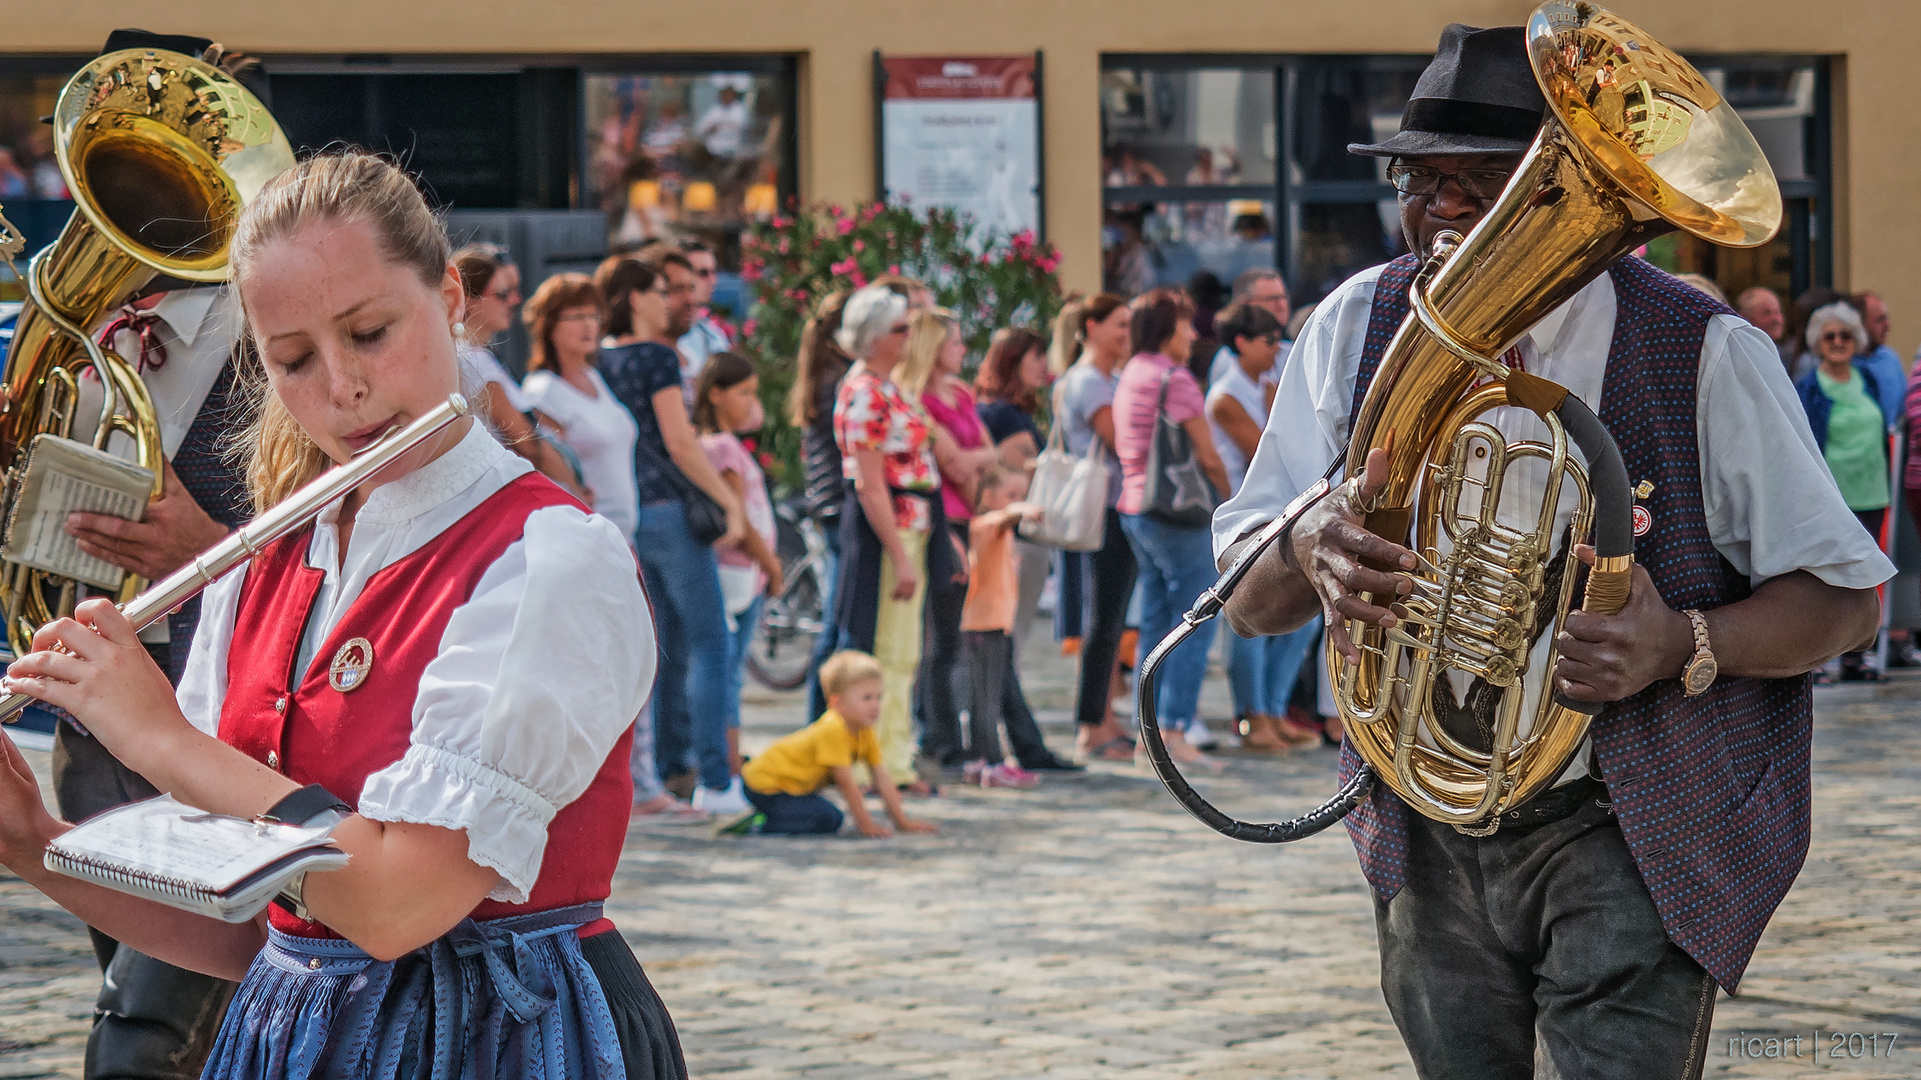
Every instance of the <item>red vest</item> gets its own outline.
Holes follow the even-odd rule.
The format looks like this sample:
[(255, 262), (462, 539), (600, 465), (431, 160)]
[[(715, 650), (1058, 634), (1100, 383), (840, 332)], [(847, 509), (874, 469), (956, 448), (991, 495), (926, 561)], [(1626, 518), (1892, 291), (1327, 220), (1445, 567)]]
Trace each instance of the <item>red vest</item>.
[[(544, 478), (530, 472), (505, 486), (420, 549), (376, 573), (320, 646), (304, 679), (293, 673), (300, 640), (325, 574), (305, 565), (312, 527), (267, 546), (248, 566), (239, 601), (219, 730), (221, 740), (303, 784), (319, 784), (355, 806), (368, 776), (400, 760), (409, 747), (415, 701), (423, 670), (437, 655), (453, 610), (467, 602), (487, 569), (522, 535), (527, 516), (542, 507), (579, 504)], [(478, 921), (606, 899), (621, 850), (631, 807), (630, 729), (620, 737), (585, 793), (551, 820), (541, 872), (525, 905), (484, 901), (471, 914)], [(372, 644), (373, 666), (347, 691), (334, 690), (328, 668), (345, 643), (362, 637)], [(275, 928), (310, 938), (337, 936), (320, 922), (298, 920), (277, 906), (268, 909)]]

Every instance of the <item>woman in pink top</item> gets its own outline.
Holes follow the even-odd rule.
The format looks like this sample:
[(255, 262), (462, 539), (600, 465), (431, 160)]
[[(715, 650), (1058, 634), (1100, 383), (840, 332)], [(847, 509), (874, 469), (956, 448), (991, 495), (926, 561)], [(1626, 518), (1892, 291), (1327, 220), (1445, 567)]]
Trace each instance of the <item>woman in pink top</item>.
[[(896, 382), (907, 394), (916, 395), (930, 420), (951, 435), (963, 467), (941, 469), (942, 498), (948, 531), (961, 568), (968, 566), (966, 545), (979, 472), (995, 460), (996, 452), (976, 411), (974, 397), (959, 376), (966, 355), (957, 320), (943, 308), (919, 310), (912, 318)], [(955, 679), (965, 675), (960, 624), (968, 584), (964, 572), (956, 580), (928, 582), (925, 605), (925, 632), (920, 672), (916, 680), (915, 709), (922, 730), (922, 752), (946, 767), (959, 768), (964, 761)]]
[[(1228, 476), (1214, 445), (1199, 384), (1186, 366), (1195, 336), (1192, 304), (1175, 289), (1157, 289), (1136, 300), (1131, 326), (1131, 338), (1139, 352), (1123, 368), (1112, 406), (1115, 443), (1123, 476), (1118, 508), (1123, 528), (1135, 555), (1142, 599), (1139, 652), (1144, 658), (1171, 630), (1216, 575), (1210, 531), (1206, 526), (1178, 526), (1143, 513), (1147, 468), (1165, 382), (1165, 414), (1188, 433), (1198, 462), (1218, 492), (1228, 491)], [(1200, 727), (1197, 706), (1207, 662), (1209, 636), (1196, 634), (1166, 658), (1160, 677), (1156, 706), (1164, 739), (1174, 760), (1218, 768), (1220, 764), (1197, 749), (1189, 731)]]

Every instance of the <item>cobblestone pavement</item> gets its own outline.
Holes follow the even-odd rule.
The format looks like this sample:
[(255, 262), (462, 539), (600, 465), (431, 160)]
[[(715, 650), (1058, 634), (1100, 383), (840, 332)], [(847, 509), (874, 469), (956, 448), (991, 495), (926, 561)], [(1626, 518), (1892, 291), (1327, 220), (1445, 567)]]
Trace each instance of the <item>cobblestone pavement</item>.
[[(955, 790), (911, 809), (941, 824), (938, 838), (719, 839), (696, 827), (636, 827), (609, 907), (675, 1015), (694, 1076), (724, 1080), (968, 1077), (1412, 1078), (1413, 1072), (1379, 994), (1370, 902), (1342, 830), (1278, 849), (1235, 844), (1209, 832), (1178, 809), (1148, 774), (1099, 764), (1086, 776), (1049, 779), (1034, 792)], [(1822, 690), (1817, 698), (1813, 851), (1797, 885), (1773, 920), (1738, 997), (1720, 999), (1707, 1063), (1711, 1077), (1921, 1077), (1921, 732), (1921, 677)], [(15, 880), (0, 874), (0, 1077), (76, 1076), (97, 975), (82, 926)], [(1322, 749), (1278, 761), (1241, 758), (1200, 786), (1226, 810), (1260, 820), (1297, 812), (1331, 792), (1333, 753)], [(1026, 653), (1029, 689), (1057, 746), (1066, 742), (1069, 667), (1040, 639)], [(753, 749), (800, 721), (796, 697), (750, 690), (744, 742)], [(1227, 714), (1219, 675), (1209, 679), (1204, 713)]]

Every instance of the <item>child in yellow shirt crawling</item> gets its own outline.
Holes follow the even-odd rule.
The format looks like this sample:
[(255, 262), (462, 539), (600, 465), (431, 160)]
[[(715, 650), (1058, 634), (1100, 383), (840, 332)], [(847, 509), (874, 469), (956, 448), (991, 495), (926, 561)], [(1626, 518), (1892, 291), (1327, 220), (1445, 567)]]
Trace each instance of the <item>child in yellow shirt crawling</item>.
[(933, 833), (937, 826), (906, 816), (898, 791), (881, 762), (881, 750), (874, 727), (880, 715), (883, 693), (882, 670), (875, 657), (856, 651), (841, 651), (822, 663), (818, 680), (830, 707), (815, 723), (782, 738), (746, 763), (741, 772), (747, 798), (756, 811), (721, 830), (735, 834), (811, 835), (836, 833), (843, 823), (843, 813), (819, 793), (831, 781), (838, 788), (862, 836), (890, 837), (893, 830), (875, 821), (866, 808), (853, 768), (856, 761), (867, 763), (889, 818), (901, 832)]

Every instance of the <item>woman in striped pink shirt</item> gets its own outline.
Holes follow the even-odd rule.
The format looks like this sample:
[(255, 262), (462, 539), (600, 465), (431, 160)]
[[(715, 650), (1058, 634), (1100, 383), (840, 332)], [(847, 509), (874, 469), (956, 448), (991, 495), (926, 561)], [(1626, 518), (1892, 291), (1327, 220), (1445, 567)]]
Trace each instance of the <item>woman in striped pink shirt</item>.
[[(1139, 631), (1143, 656), (1164, 638), (1216, 575), (1208, 527), (1177, 525), (1143, 513), (1148, 461), (1165, 384), (1165, 415), (1187, 432), (1201, 467), (1218, 494), (1228, 491), (1228, 478), (1205, 415), (1203, 390), (1186, 366), (1195, 336), (1192, 304), (1179, 291), (1157, 288), (1135, 301), (1130, 333), (1138, 352), (1122, 370), (1113, 405), (1113, 422), (1123, 479), (1118, 507), (1123, 527), (1138, 564), (1142, 606)], [(1166, 658), (1160, 678), (1156, 703), (1159, 725), (1171, 755), (1178, 762), (1220, 767), (1190, 742), (1186, 733), (1198, 724), (1198, 700), (1207, 662), (1209, 635), (1195, 635)]]

